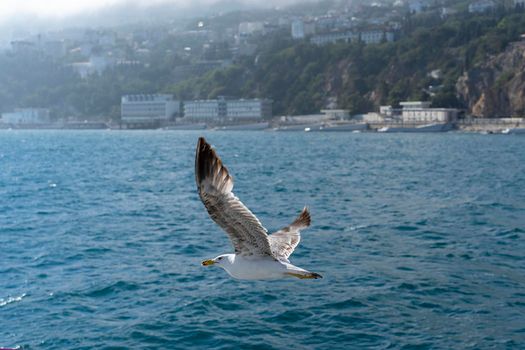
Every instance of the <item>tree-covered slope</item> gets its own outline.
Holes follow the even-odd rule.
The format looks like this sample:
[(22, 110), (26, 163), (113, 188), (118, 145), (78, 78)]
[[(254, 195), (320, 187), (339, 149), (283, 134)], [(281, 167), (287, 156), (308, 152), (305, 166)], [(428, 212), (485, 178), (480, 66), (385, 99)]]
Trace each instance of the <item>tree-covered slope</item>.
[[(152, 51), (151, 64), (141, 67), (113, 68), (83, 80), (64, 62), (55, 62), (37, 55), (24, 57), (8, 54), (0, 55), (0, 111), (5, 112), (17, 107), (49, 107), (56, 117), (74, 116), (84, 118), (119, 118), (120, 95), (157, 92), (172, 93), (180, 99), (214, 98), (221, 95), (243, 98), (271, 98), (274, 102), (274, 115), (314, 113), (325, 107), (345, 108), (354, 113), (368, 112), (383, 104), (394, 104), (407, 99), (430, 100), (434, 106), (472, 108), (475, 104), (469, 98), (480, 98), (477, 94), (466, 94), (458, 90), (465, 86), (458, 83), (459, 79), (481, 67), (491, 68), (485, 64), (505, 51), (511, 42), (520, 40), (520, 35), (525, 32), (525, 16), (522, 12), (500, 10), (481, 15), (462, 13), (443, 19), (433, 13), (405, 17), (402, 23), (402, 29), (396, 42), (367, 45), (360, 43), (339, 43), (318, 47), (305, 41), (291, 41), (287, 32), (278, 32), (273, 35), (260, 38), (255, 56), (241, 58), (231, 66), (182, 81), (176, 78), (176, 69), (189, 63), (185, 58), (166, 54), (169, 43)], [(506, 98), (498, 98), (491, 110), (494, 115), (498, 115), (498, 103)], [(503, 89), (501, 93), (512, 93), (513, 84)], [(516, 67), (506, 75), (520, 73)]]

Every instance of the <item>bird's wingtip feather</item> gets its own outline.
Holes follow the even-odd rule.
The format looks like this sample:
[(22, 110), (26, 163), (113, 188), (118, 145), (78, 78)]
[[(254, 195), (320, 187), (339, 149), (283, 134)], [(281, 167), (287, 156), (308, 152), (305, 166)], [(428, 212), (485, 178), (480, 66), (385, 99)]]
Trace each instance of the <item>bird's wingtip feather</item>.
[(295, 226), (303, 228), (310, 226), (311, 222), (311, 218), (309, 210), (307, 206), (305, 206), (299, 215), (292, 224), (292, 226)]

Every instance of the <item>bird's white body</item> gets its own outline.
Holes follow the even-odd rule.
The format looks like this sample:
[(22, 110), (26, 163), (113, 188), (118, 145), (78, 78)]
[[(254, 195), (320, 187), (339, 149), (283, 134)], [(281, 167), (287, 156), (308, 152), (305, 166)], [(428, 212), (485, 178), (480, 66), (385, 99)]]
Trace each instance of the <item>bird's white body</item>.
[[(214, 264), (222, 268), (232, 277), (236, 279), (249, 280), (267, 280), (280, 279), (288, 277), (295, 277), (304, 276), (304, 278), (311, 278), (311, 273), (305, 270), (286, 262), (277, 260), (270, 257), (245, 257), (241, 255), (231, 254), (225, 254), (218, 257), (213, 260)], [(219, 257), (223, 259), (218, 260)]]

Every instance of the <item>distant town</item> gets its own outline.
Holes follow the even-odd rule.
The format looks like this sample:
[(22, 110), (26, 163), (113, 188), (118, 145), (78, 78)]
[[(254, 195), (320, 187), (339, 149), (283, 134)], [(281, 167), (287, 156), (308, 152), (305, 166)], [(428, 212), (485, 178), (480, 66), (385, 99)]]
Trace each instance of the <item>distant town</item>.
[(496, 120), (459, 118), (462, 110), (451, 108), (431, 108), (429, 102), (415, 101), (400, 102), (401, 108), (394, 108), (390, 106), (381, 106), (379, 111), (351, 116), (348, 110), (334, 109), (326, 109), (317, 114), (273, 117), (271, 111), (272, 101), (267, 99), (234, 99), (223, 97), (213, 100), (178, 101), (173, 99), (171, 95), (143, 95), (123, 95), (121, 103), (121, 118), (118, 124), (102, 122), (53, 122), (49, 116), (49, 110), (31, 108), (19, 109), (14, 112), (3, 114), (1, 127), (5, 129), (143, 129), (188, 130), (210, 129), (215, 130), (238, 130), (253, 131), (257, 130), (322, 132), (339, 131), (362, 132), (442, 132), (458, 130), (488, 133), (525, 134), (525, 118), (500, 118)]
[[(437, 15), (442, 21), (462, 13), (481, 15), (524, 8), (525, 0), (494, 1), (490, 0), (466, 1), (460, 6), (453, 1), (398, 0), (394, 1), (321, 3), (305, 8), (288, 8), (231, 15), (225, 14), (189, 20), (183, 25), (168, 24), (125, 26), (114, 28), (73, 28), (37, 33), (13, 32), (9, 41), (4, 44), (3, 53), (12, 61), (36, 58), (48, 62), (56, 69), (66, 70), (67, 79), (77, 84), (90, 84), (107, 76), (153, 75), (157, 66), (169, 64), (169, 76), (159, 75), (159, 80), (169, 79), (161, 88), (137, 80), (112, 92), (100, 90), (101, 99), (90, 97), (88, 102), (79, 100), (78, 95), (64, 100), (47, 96), (41, 89), (18, 103), (16, 99), (6, 97), (1, 102), (0, 128), (43, 128), (182, 129), (187, 128), (300, 130), (305, 131), (412, 131), (447, 131), (453, 129), (505, 132), (525, 127), (520, 115), (500, 115), (497, 121), (487, 122), (484, 114), (471, 116), (479, 104), (444, 103), (440, 106), (430, 100), (446, 94), (445, 73), (442, 68), (429, 71), (427, 80), (439, 83), (423, 87), (420, 95), (428, 100), (401, 95), (397, 101), (384, 97), (371, 103), (342, 102), (342, 98), (327, 95), (310, 107), (297, 102), (298, 108), (287, 113), (280, 98), (255, 88), (246, 94), (230, 95), (227, 87), (206, 94), (189, 92), (188, 83), (199, 77), (207, 77), (241, 65), (259, 67), (265, 58), (261, 50), (282, 40), (318, 47), (338, 47), (343, 44), (363, 46), (386, 45), (402, 40), (418, 16)], [(376, 95), (362, 92), (371, 100)], [(230, 82), (219, 76), (212, 79), (223, 79), (226, 86)], [(70, 70), (76, 77), (68, 76)], [(48, 106), (41, 101), (50, 101)]]

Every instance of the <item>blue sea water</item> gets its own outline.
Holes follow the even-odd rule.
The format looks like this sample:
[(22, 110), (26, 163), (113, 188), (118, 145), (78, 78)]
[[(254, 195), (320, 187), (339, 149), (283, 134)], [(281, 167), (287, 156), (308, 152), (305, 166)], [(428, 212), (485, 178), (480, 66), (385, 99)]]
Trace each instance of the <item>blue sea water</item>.
[(201, 261), (232, 250), (227, 238), (209, 218), (196, 193), (194, 181), (194, 148), (200, 132), (158, 131), (0, 131), (0, 346), (28, 349), (519, 349), (525, 348), (525, 137), (455, 134), (246, 133), (226, 132), (204, 132), (236, 179), (235, 192), (271, 231), (290, 223), (305, 204), (311, 208), (312, 226), (303, 233), (303, 240), (291, 258), (293, 263), (324, 275), (321, 280), (233, 281), (222, 269), (200, 266)]

